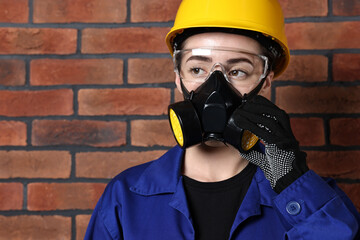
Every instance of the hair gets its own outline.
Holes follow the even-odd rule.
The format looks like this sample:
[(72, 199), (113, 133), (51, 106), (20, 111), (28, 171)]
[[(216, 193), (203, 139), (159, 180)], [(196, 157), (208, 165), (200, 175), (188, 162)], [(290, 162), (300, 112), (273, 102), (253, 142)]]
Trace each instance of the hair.
[(276, 66), (284, 53), (280, 45), (269, 37), (268, 37), (261, 33), (254, 31), (247, 30), (241, 29), (228, 28), (212, 27), (198, 27), (194, 28), (190, 28), (186, 29), (181, 33), (177, 35), (174, 39), (174, 43), (173, 44), (174, 50), (182, 50), (184, 41), (191, 36), (198, 34), (204, 33), (215, 32), (219, 32), (235, 34), (246, 36), (251, 38), (255, 40), (259, 43), (261, 48), (262, 54), (268, 58), (269, 64), (269, 70), (272, 70), (274, 66)]

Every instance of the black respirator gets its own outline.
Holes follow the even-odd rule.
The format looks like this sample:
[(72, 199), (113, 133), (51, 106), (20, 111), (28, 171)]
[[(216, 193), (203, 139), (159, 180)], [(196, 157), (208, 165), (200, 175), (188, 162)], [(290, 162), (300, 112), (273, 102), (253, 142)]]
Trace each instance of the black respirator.
[(184, 101), (179, 102), (169, 105), (168, 110), (171, 127), (172, 131), (177, 142), (180, 147), (185, 148), (211, 140), (215, 140), (225, 143), (229, 143), (242, 152), (248, 151), (257, 143), (258, 139), (255, 135), (246, 130), (241, 129), (233, 123), (232, 114), (234, 110), (259, 92), (263, 83), (265, 78), (261, 80), (257, 87), (248, 94), (242, 96), (226, 79), (223, 73), (217, 70), (212, 73), (207, 80), (194, 91), (189, 93), (181, 81), (181, 86), (184, 96)]

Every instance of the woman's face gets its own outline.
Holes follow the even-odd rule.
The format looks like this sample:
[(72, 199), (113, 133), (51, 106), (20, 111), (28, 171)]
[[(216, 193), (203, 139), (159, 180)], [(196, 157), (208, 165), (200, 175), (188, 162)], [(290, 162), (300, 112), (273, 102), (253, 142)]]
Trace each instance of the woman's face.
[[(210, 56), (201, 57), (197, 56), (188, 57), (186, 54), (181, 59), (181, 65), (184, 69), (180, 69), (180, 74), (184, 85), (189, 92), (196, 89), (201, 85), (201, 81), (187, 81), (186, 77), (195, 79), (205, 77), (210, 71), (210, 67), (214, 66), (215, 70), (222, 70), (228, 77), (230, 79), (238, 80), (238, 84), (232, 84), (242, 95), (251, 91), (258, 85), (260, 77), (264, 70), (264, 61), (255, 55), (262, 55), (261, 48), (258, 42), (248, 37), (242, 35), (216, 32), (211, 32), (194, 35), (186, 39), (181, 49), (231, 49), (236, 51), (212, 51)], [(271, 81), (274, 73), (270, 71), (260, 91), (261, 94), (268, 90), (271, 85)], [(182, 92), (180, 85), (180, 78), (179, 74), (176, 74), (176, 84), (180, 92)], [(234, 59), (238, 60), (242, 60), (234, 63)], [(245, 51), (245, 55), (241, 53)], [(221, 63), (218, 67), (217, 63)]]

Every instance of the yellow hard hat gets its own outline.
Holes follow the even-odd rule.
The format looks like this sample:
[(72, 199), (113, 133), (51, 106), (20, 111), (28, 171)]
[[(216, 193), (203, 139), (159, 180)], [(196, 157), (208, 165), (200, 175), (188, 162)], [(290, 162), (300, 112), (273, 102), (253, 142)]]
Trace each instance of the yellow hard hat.
[(280, 45), (281, 51), (280, 56), (277, 57), (275, 66), (273, 66), (275, 77), (281, 74), (286, 68), (289, 62), (290, 54), (284, 28), (284, 19), (281, 7), (277, 0), (190, 0), (183, 0), (178, 10), (174, 24), (170, 31), (166, 37), (166, 42), (172, 56), (174, 47), (173, 45), (175, 37), (187, 29), (194, 28), (221, 28), (240, 29), (254, 31), (260, 33)]

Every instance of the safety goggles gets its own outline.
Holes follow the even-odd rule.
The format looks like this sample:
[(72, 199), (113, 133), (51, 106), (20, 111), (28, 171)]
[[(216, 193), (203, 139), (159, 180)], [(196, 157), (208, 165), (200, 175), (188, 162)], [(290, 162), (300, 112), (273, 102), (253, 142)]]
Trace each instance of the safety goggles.
[(173, 58), (175, 70), (179, 75), (181, 77), (182, 81), (197, 84), (201, 84), (207, 80), (212, 73), (216, 70), (222, 71), (227, 81), (236, 87), (249, 87), (260, 82), (260, 80), (266, 77), (268, 70), (268, 58), (265, 56), (248, 52), (242, 50), (232, 49), (196, 48), (194, 49), (186, 49), (174, 51)]

